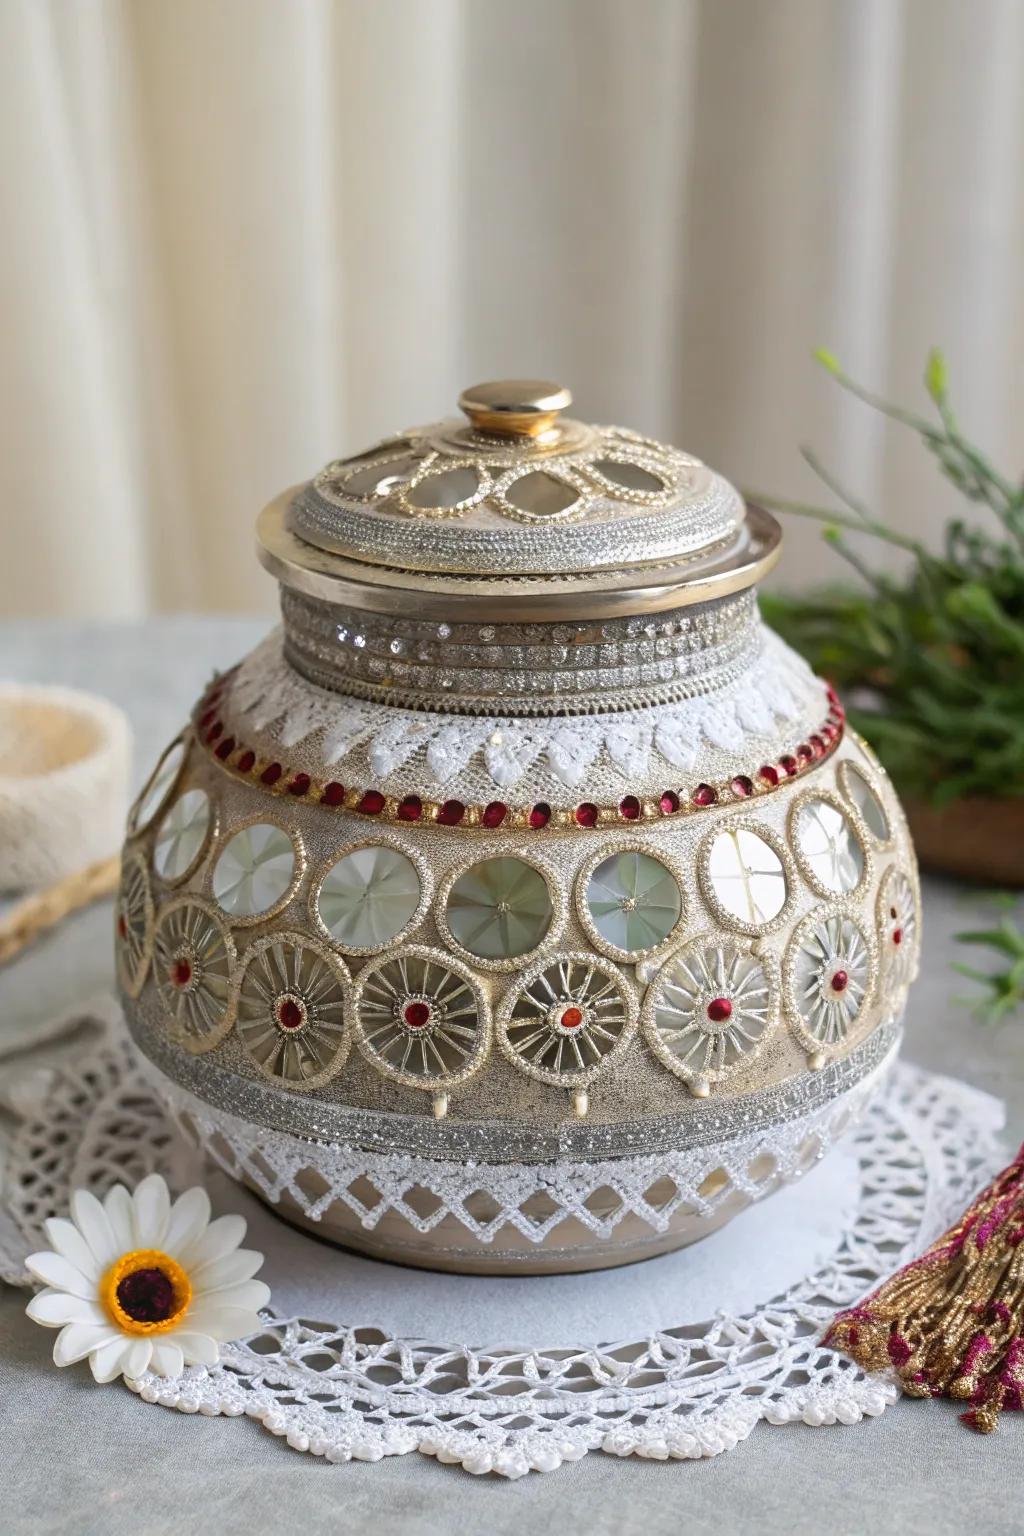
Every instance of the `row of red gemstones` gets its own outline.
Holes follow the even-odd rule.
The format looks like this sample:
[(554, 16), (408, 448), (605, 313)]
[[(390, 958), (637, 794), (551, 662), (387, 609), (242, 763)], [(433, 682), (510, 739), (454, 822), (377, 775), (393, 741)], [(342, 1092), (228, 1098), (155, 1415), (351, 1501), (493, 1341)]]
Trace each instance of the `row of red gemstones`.
[[(774, 763), (761, 765), (754, 778), (739, 774), (719, 788), (705, 782), (697, 785), (687, 798), (674, 790), (667, 790), (650, 806), (634, 795), (625, 796), (614, 810), (603, 809), (591, 802), (582, 802), (569, 812), (559, 812), (543, 801), (519, 812), (496, 800), (475, 811), (456, 798), (432, 804), (411, 793), (394, 804), (393, 813), (398, 821), (415, 822), (425, 818), (443, 826), (477, 824), (489, 829), (516, 824), (540, 830), (552, 822), (590, 827), (615, 821), (634, 822), (652, 816), (670, 816), (692, 807), (703, 808), (748, 798), (796, 776), (829, 754), (841, 738), (845, 712), (833, 689), (828, 689), (829, 715), (819, 731)], [(257, 771), (260, 783), (302, 799), (314, 790), (322, 804), (347, 808), (368, 816), (382, 816), (388, 808), (388, 797), (377, 789), (351, 790), (334, 781), (318, 787), (304, 771), (290, 775), (280, 762), (271, 762)], [(201, 739), (221, 760), (243, 776), (257, 769), (256, 753), (225, 733), (218, 712), (230, 673), (218, 681), (200, 703), (196, 729)]]

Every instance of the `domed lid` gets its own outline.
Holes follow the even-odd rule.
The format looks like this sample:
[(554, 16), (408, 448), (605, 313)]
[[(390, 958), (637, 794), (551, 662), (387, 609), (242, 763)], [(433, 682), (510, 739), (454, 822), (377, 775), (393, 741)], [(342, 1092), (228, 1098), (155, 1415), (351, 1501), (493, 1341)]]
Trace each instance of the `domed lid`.
[(266, 509), (258, 525), (262, 560), (285, 585), (310, 594), (379, 611), (398, 611), (415, 591), (419, 611), (428, 617), (458, 611), (510, 619), (628, 614), (701, 601), (751, 586), (776, 560), (780, 535), (777, 523), (760, 509), (747, 509), (729, 482), (687, 453), (623, 428), (586, 425), (561, 415), (572, 399), (569, 390), (540, 380), (485, 383), (464, 391), (459, 403), (469, 421), (450, 420), (404, 432), (348, 459), (331, 462), (305, 486), (285, 493)]

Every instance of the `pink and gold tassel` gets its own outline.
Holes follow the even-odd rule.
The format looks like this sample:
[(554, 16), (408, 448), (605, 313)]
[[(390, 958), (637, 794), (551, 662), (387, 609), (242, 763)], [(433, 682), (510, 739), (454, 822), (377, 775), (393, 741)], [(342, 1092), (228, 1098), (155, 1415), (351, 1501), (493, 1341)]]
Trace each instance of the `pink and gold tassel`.
[(970, 1404), (963, 1421), (981, 1433), (994, 1431), (1002, 1411), (1024, 1408), (1024, 1146), (1012, 1164), (992, 1181), (955, 1225), (917, 1259), (900, 1270), (857, 1307), (837, 1315), (822, 1342), (849, 1355), (867, 1371), (894, 1369), (905, 1393), (914, 1396), (946, 1396)]

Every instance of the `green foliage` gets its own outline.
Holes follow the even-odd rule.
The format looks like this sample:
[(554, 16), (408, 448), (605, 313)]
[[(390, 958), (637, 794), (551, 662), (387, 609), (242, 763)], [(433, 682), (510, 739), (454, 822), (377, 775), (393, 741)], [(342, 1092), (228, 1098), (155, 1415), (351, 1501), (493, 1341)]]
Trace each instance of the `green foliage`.
[[(942, 474), (965, 497), (965, 512), (948, 523), (938, 552), (887, 526), (844, 489), (808, 450), (803, 455), (838, 501), (835, 510), (754, 495), (762, 504), (823, 522), (825, 539), (858, 575), (856, 584), (834, 586), (807, 596), (764, 596), (765, 619), (846, 695), (852, 723), (870, 739), (901, 793), (940, 805), (961, 797), (1024, 797), (1024, 485), (1006, 480), (961, 434), (948, 400), (946, 364), (937, 350), (928, 357), (924, 381), (938, 420), (928, 421), (871, 395), (851, 380), (831, 353), (820, 351), (815, 356), (844, 389), (917, 434)], [(850, 541), (859, 534), (907, 552), (913, 559), (907, 575), (895, 576), (868, 563)]]
[(954, 969), (980, 984), (982, 991), (974, 1007), (975, 1016), (983, 1023), (999, 1023), (1024, 1004), (1024, 934), (1010, 915), (1016, 904), (1014, 897), (1005, 893), (996, 893), (990, 899), (993, 904), (1003, 909), (1004, 916), (995, 927), (958, 933), (955, 937), (961, 943), (982, 947), (998, 962), (993, 969), (985, 971), (955, 961)]

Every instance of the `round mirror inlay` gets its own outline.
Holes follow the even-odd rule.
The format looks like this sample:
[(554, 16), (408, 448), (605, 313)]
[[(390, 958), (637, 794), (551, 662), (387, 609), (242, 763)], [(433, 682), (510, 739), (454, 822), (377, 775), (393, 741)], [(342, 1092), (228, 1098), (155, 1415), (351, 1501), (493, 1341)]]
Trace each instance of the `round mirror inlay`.
[(707, 1093), (711, 1084), (731, 1076), (759, 1051), (778, 1015), (778, 988), (766, 962), (741, 941), (704, 938), (695, 939), (671, 955), (649, 990), (645, 1004), (645, 1028), (648, 1040), (663, 1063), (700, 1095)]
[(873, 788), (863, 773), (853, 763), (846, 763), (843, 768), (842, 779), (848, 797), (860, 813), (872, 835), (881, 843), (889, 842), (890, 834), (889, 822), (884, 809)]
[(869, 944), (857, 923), (843, 912), (823, 916), (813, 912), (796, 928), (787, 953), (785, 974), (788, 1003), (798, 1017), (802, 1037), (811, 1048), (841, 1046), (862, 1009), (873, 982), (874, 962)]
[(597, 865), (589, 879), (586, 891), (586, 907), (597, 935), (608, 945), (625, 954), (648, 951), (663, 943), (675, 928), (682, 914), (682, 896), (675, 877), (659, 860), (636, 849), (614, 853)]
[(780, 914), (787, 900), (788, 890), (785, 868), (779, 854), (761, 836), (749, 829), (733, 827), (721, 832), (712, 840), (707, 858), (706, 881), (722, 911), (746, 925), (757, 927), (770, 923)]
[(442, 954), (414, 945), (369, 965), (359, 976), (353, 1010), (363, 1053), (383, 1074), (413, 1087), (428, 1088), (453, 1085), (475, 1072), (486, 1054), (490, 1036), (490, 1018), (483, 992), (466, 967)]
[(170, 790), (181, 768), (185, 751), (183, 742), (177, 740), (167, 750), (143, 792), (134, 815), (134, 830), (141, 830), (146, 827), (156, 814)]
[(553, 917), (552, 900), (545, 880), (535, 867), (515, 857), (497, 857), (479, 862), (461, 874), (454, 882), (448, 895), (445, 917), (452, 937), (468, 953), (485, 960), (502, 961), (518, 957), (533, 951), (545, 938)]
[(230, 1027), (233, 1015), (230, 982), (236, 953), (232, 938), (215, 914), (201, 901), (183, 898), (169, 904), (160, 915), (155, 934), (153, 969), (159, 994), (172, 1038), (194, 1053), (201, 1053), (218, 1044)]
[(342, 963), (300, 935), (273, 934), (257, 942), (246, 952), (238, 985), (236, 1030), (241, 1042), (258, 1069), (271, 1080), (293, 1089), (310, 1088), (324, 1083), (340, 1069), (348, 1055), (348, 1037), (345, 1024), (345, 989), (349, 977)]
[(153, 860), (156, 871), (163, 879), (171, 881), (184, 877), (197, 861), (207, 838), (212, 814), (209, 798), (204, 790), (197, 788), (187, 791), (176, 800), (162, 820), (155, 842)]
[(237, 918), (252, 918), (270, 910), (278, 905), (290, 888), (295, 872), (295, 851), (291, 838), (280, 828), (270, 823), (259, 823), (241, 829), (227, 842), (214, 867), (212, 886), (214, 897), (224, 911)]
[(505, 1053), (521, 1071), (549, 1084), (571, 1086), (590, 1081), (612, 1056), (618, 1057), (634, 1031), (636, 1015), (635, 1000), (621, 973), (613, 966), (581, 953), (551, 958), (527, 973), (519, 990), (507, 996), (499, 1015), (500, 1036)]
[(370, 951), (387, 945), (409, 924), (419, 907), (422, 893), (419, 874), (412, 861), (396, 849), (379, 845), (360, 848), (346, 854), (330, 869), (322, 882), (317, 900), (317, 912), (324, 927), (341, 947), (358, 951)]
[(796, 850), (810, 877), (825, 893), (848, 894), (860, 884), (864, 870), (864, 853), (849, 820), (838, 807), (823, 799), (809, 799), (797, 808), (794, 821)]

